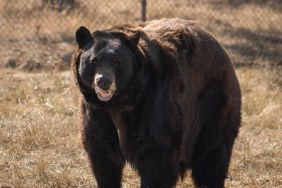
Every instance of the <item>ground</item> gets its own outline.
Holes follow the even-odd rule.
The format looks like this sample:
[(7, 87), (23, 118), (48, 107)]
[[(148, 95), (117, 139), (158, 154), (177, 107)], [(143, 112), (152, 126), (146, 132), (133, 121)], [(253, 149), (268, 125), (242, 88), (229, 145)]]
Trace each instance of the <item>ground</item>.
[[(78, 101), (79, 95), (74, 83), (71, 71), (28, 73), (8, 68), (2, 68), (0, 78), (0, 130), (1, 134), (0, 143), (0, 187), (48, 187), (53, 186), (62, 187), (66, 186), (83, 187), (89, 187), (95, 185), (90, 169), (87, 164), (86, 155), (82, 147), (80, 138), (78, 116)], [(226, 183), (226, 187), (279, 187), (282, 183), (282, 148), (281, 139), (282, 131), (281, 127), (282, 123), (282, 71), (251, 68), (241, 68), (236, 70), (242, 87), (243, 99), (243, 114), (242, 127), (235, 145), (229, 173)], [(135, 172), (127, 166), (124, 173), (123, 182), (123, 187), (138, 187), (139, 179)], [(187, 177), (183, 182), (179, 182), (178, 187), (192, 187), (191, 179)]]

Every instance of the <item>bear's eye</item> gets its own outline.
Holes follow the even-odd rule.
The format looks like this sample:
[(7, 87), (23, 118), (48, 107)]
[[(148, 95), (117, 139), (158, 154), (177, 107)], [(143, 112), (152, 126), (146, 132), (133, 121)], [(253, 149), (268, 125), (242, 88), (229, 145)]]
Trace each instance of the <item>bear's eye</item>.
[(120, 62), (116, 61), (113, 61), (114, 67), (116, 68), (120, 67)]
[(99, 56), (95, 56), (91, 61), (91, 63), (95, 63), (101, 59), (101, 57)]

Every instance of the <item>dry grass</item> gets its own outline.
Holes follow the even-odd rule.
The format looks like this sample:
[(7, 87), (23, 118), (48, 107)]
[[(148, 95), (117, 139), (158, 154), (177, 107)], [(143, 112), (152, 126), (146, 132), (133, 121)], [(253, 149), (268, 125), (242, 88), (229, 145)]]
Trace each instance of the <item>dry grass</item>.
[[(62, 55), (74, 51), (73, 34), (76, 28), (81, 25), (86, 25), (93, 30), (108, 27), (113, 24), (129, 22), (136, 23), (139, 16), (139, 4), (134, 1), (97, 0), (92, 8), (87, 5), (91, 0), (80, 1), (80, 8), (71, 12), (59, 12), (40, 9), (39, 0), (25, 0), (26, 9), (21, 9), (23, 0), (0, 0), (0, 24), (4, 31), (0, 33), (0, 74), (0, 187), (92, 187), (96, 185), (87, 163), (86, 156), (80, 141), (80, 129), (78, 121), (78, 102), (79, 94), (74, 85), (72, 75), (68, 68), (68, 63), (62, 61)], [(240, 67), (237, 71), (241, 83), (243, 95), (243, 121), (241, 130), (235, 146), (229, 176), (226, 182), (226, 187), (282, 187), (282, 144), (281, 140), (282, 130), (282, 72), (281, 68), (262, 69), (253, 67), (247, 68)], [(215, 35), (224, 45), (234, 62), (270, 65), (282, 63), (281, 46), (282, 15), (279, 8), (273, 8), (265, 4), (261, 5), (257, 3), (232, 6), (225, 4), (214, 4), (206, 2), (220, 2), (203, 0), (193, 1), (163, 1), (157, 0), (155, 4), (148, 0), (148, 19), (163, 17), (179, 17), (197, 20)], [(130, 188), (139, 186), (139, 177), (127, 166), (124, 172), (123, 187)], [(191, 180), (188, 176), (185, 181), (177, 183), (179, 188), (193, 187)], [(8, 61), (13, 69), (3, 67)], [(109, 11), (111, 7), (115, 9)]]
[[(4, 59), (16, 58), (19, 64), (24, 64), (25, 59), (17, 56), (13, 57), (15, 52), (7, 49), (16, 48), (22, 54), (30, 59), (35, 58), (32, 56), (40, 56), (39, 61), (50, 62), (53, 64), (61, 61), (59, 54), (45, 55), (50, 51), (55, 54), (57, 52), (53, 50), (44, 50), (51, 46), (56, 49), (58, 44), (63, 42), (69, 44), (74, 42), (74, 31), (81, 25), (86, 25), (92, 30), (108, 28), (115, 24), (128, 23), (137, 24), (140, 17), (140, 4), (138, 0), (119, 0), (121, 1), (110, 0), (106, 1), (102, 0), (76, 0), (79, 6), (72, 10), (68, 10), (59, 12), (41, 8), (40, 0), (26, 0), (24, 3), (20, 0), (0, 0), (0, 28), (4, 31), (0, 33), (0, 50)], [(281, 23), (282, 17), (281, 8), (281, 2), (270, 0), (266, 3), (244, 3), (234, 6), (229, 4), (233, 1), (217, 0), (165, 0), (147, 1), (147, 16), (148, 20), (164, 17), (178, 17), (189, 19), (196, 20), (215, 35), (218, 40), (223, 43), (234, 63), (245, 64), (281, 65), (282, 53), (282, 37), (281, 33), (282, 27)], [(63, 46), (68, 53), (74, 50)], [(243, 2), (243, 0), (238, 0), (235, 2)], [(52, 59), (47, 59), (51, 56), (55, 57)]]
[[(0, 143), (0, 187), (88, 187), (96, 185), (87, 164), (86, 156), (81, 146), (78, 119), (78, 93), (74, 85), (71, 72), (26, 73), (8, 69), (1, 69), (0, 83), (1, 87), (0, 108), (0, 130), (1, 134)], [(248, 69), (237, 69), (243, 92), (243, 124), (235, 146), (229, 176), (226, 183), (227, 187), (278, 187), (282, 185), (282, 150), (281, 139), (282, 131), (281, 127), (282, 123), (282, 72), (275, 70)], [(138, 177), (128, 166), (124, 172), (123, 187), (138, 187), (139, 183)], [(178, 187), (192, 187), (191, 180), (188, 176), (184, 182), (179, 182)]]

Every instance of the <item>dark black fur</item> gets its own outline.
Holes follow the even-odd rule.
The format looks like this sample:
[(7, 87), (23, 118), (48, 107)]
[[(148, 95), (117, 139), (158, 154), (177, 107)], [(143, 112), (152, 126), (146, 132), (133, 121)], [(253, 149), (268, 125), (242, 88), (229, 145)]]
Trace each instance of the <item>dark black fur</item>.
[[(217, 188), (224, 187), (224, 182), (227, 173), (233, 146), (240, 124), (240, 111), (241, 99), (239, 85), (232, 65), (229, 58), (223, 49), (212, 36), (192, 22), (179, 19), (164, 19), (162, 20), (149, 22), (136, 27), (132, 26), (119, 26), (103, 31), (97, 31), (91, 36), (86, 28), (82, 27), (77, 31), (76, 36), (79, 48), (72, 65), (78, 87), (83, 95), (81, 106), (81, 112), (83, 128), (83, 145), (88, 154), (97, 183), (100, 188), (113, 188), (121, 186), (122, 171), (126, 160), (138, 171), (141, 178), (141, 188), (153, 188), (158, 187), (169, 188), (174, 186), (180, 176), (184, 177), (186, 170), (192, 169), (192, 176), (196, 186), (205, 186), (209, 188)], [(99, 100), (92, 86), (93, 78), (98, 66), (114, 66), (109, 62), (117, 60), (122, 62), (120, 69), (109, 68), (117, 81), (117, 89), (111, 100), (104, 102)], [(96, 64), (91, 64), (89, 58), (98, 54), (105, 57), (98, 59)], [(114, 56), (107, 55), (109, 50), (114, 50)], [(111, 45), (114, 41), (119, 41), (117, 46)]]

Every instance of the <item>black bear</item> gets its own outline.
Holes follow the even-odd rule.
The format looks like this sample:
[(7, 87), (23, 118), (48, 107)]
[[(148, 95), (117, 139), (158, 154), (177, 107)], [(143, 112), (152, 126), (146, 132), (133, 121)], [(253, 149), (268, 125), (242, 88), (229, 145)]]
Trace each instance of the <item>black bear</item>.
[(76, 83), (83, 96), (81, 102), (82, 133), (83, 145), (88, 155), (95, 178), (100, 188), (112, 188), (121, 187), (122, 172), (126, 161), (137, 171), (141, 179), (141, 188), (170, 188), (176, 185), (177, 180), (184, 177), (187, 170), (191, 169), (193, 181), (197, 187), (219, 188), (224, 187), (224, 182), (227, 174), (234, 141), (239, 131), (241, 115), (240, 111), (241, 105), (240, 87), (232, 64), (226, 52), (213, 36), (199, 26), (194, 22), (181, 19), (162, 19), (143, 23), (137, 26), (127, 25), (119, 25), (107, 30), (95, 31), (92, 35), (87, 28), (82, 26), (76, 32), (76, 38), (78, 49), (73, 60), (72, 65)]

